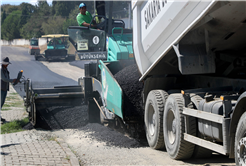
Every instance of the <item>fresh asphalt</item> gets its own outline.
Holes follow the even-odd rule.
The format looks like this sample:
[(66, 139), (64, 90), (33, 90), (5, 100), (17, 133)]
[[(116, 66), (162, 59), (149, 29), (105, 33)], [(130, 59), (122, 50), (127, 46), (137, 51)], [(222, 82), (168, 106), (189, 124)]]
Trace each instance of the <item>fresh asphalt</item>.
[[(32, 84), (33, 88), (51, 88), (55, 86), (64, 86), (77, 85), (77, 81), (62, 76), (55, 73), (51, 71), (44, 65), (40, 62), (35, 60), (34, 56), (33, 55), (29, 55), (27, 51), (27, 48), (17, 47), (1, 46), (1, 57), (8, 56), (10, 60), (11, 64), (7, 67), (10, 72), (10, 77), (12, 78), (16, 78), (19, 71), (23, 70), (23, 75), (25, 79), (29, 78), (32, 80)], [(17, 84), (14, 88), (23, 98), (23, 94), (24, 96), (23, 84)]]

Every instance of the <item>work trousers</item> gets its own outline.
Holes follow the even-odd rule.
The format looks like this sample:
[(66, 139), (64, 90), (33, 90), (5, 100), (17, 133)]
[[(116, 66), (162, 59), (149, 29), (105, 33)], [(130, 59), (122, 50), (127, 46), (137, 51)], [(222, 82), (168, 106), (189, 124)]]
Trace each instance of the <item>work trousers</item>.
[(4, 103), (7, 95), (7, 91), (0, 90), (0, 119), (1, 117), (1, 110)]

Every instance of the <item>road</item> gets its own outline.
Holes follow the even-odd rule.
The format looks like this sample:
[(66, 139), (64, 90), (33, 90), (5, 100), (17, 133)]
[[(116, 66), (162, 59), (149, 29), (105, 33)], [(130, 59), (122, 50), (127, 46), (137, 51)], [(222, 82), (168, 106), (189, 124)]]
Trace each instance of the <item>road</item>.
[[(83, 165), (159, 165), (214, 165), (218, 166), (235, 165), (233, 159), (228, 159), (228, 157), (215, 153), (208, 159), (192, 159), (184, 161), (171, 160), (165, 150), (160, 151), (154, 150), (148, 147), (145, 142), (136, 143), (133, 139), (106, 127), (96, 124), (89, 124), (79, 129), (59, 130), (51, 132), (64, 139), (71, 148), (77, 152), (77, 155), (82, 162)], [(83, 69), (69, 65), (69, 62), (43, 62), (35, 61), (34, 57), (27, 54), (27, 48), (2, 46), (1, 51), (1, 56), (9, 56), (11, 64), (8, 68), (11, 74), (11, 78), (15, 78), (19, 70), (23, 70), (25, 78), (31, 78), (33, 83), (33, 88), (50, 88), (59, 85), (77, 85), (76, 79), (83, 76)], [(24, 96), (23, 84), (19, 84), (15, 88), (20, 95)]]
[[(19, 71), (23, 69), (23, 74), (27, 80), (27, 78), (31, 78), (33, 84), (33, 88), (51, 88), (55, 86), (73, 85), (77, 85), (77, 82), (78, 78), (83, 76), (85, 72), (81, 69), (76, 67), (72, 67), (67, 63), (69, 62), (55, 62), (51, 63), (47, 62), (43, 62), (36, 61), (33, 55), (29, 55), (27, 52), (27, 48), (20, 47), (16, 47), (2, 46), (1, 49), (1, 55), (2, 57), (7, 56), (9, 57), (11, 64), (7, 67), (10, 72), (10, 77), (12, 78), (16, 78)], [(24, 95), (23, 88), (22, 90), (23, 84), (16, 84), (15, 88), (20, 95), (22, 96)]]

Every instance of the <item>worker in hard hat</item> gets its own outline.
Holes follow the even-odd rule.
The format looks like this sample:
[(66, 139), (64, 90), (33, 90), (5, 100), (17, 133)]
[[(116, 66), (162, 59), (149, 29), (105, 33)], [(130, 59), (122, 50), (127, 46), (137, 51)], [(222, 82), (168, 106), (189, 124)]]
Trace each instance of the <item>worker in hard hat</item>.
[[(8, 57), (3, 57), (1, 64), (2, 64), (1, 69), (1, 110), (3, 105), (4, 105), (7, 94), (7, 91), (9, 91), (9, 82), (12, 83), (13, 83), (17, 80), (15, 79), (10, 79), (9, 72), (7, 68), (9, 64), (11, 64)], [(5, 118), (4, 120), (1, 116), (1, 122), (5, 122)]]
[[(86, 8), (86, 4), (85, 3), (81, 3), (79, 6), (80, 13), (77, 15), (77, 21), (79, 26), (82, 26), (89, 27), (92, 20), (92, 15), (88, 12)], [(96, 27), (95, 22), (95, 20), (92, 25), (91, 23), (91, 27)]]

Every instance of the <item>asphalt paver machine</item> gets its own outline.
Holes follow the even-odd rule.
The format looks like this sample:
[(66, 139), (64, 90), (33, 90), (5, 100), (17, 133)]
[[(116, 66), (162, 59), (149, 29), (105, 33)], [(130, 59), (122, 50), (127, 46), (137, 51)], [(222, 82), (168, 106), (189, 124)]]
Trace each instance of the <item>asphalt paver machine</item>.
[(47, 40), (47, 49), (43, 52), (45, 53), (41, 55), (39, 54), (35, 55), (35, 59), (38, 60), (42, 57), (46, 60), (50, 61), (53, 60), (64, 60), (68, 58), (69, 57), (67, 53), (68, 43), (68, 35), (60, 34), (51, 34), (47, 35), (43, 35), (42, 38), (46, 38)]
[[(88, 62), (85, 66), (85, 77), (78, 80), (78, 85), (72, 86), (59, 86), (47, 89), (41, 88), (32, 88), (32, 83), (30, 79), (27, 80), (25, 84), (25, 89), (26, 93), (25, 102), (26, 109), (29, 114), (29, 119), (34, 126), (50, 129), (78, 127), (82, 125), (88, 120), (91, 122), (100, 122), (100, 115), (101, 117), (101, 122), (113, 121), (116, 116), (115, 116), (107, 110), (107, 106), (114, 109), (117, 116), (123, 117), (122, 109), (123, 95), (123, 91), (114, 77), (114, 75), (124, 68), (135, 64), (132, 46), (132, 29), (126, 29), (124, 21), (117, 19), (112, 19), (112, 14), (109, 13), (109, 18), (107, 18), (103, 15), (98, 15), (93, 18), (97, 23), (97, 28), (74, 26), (68, 27), (69, 40), (76, 49), (75, 55), (80, 59)], [(105, 92), (106, 100), (101, 100), (104, 91), (103, 86), (111, 91)], [(111, 84), (109, 89), (109, 79)], [(118, 95), (116, 98), (113, 94)], [(108, 3), (112, 5), (112, 1)], [(113, 89), (114, 94), (111, 93)]]

